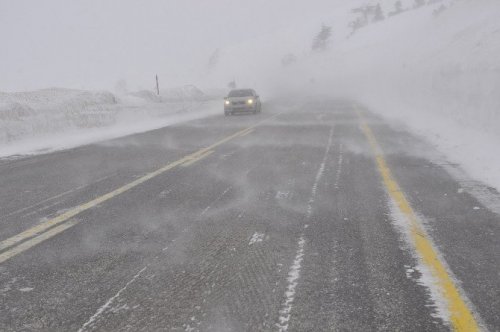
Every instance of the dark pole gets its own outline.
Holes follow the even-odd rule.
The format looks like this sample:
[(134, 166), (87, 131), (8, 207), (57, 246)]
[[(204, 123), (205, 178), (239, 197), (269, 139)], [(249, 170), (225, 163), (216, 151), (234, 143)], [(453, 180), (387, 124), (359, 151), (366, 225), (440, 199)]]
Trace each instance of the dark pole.
[(159, 95), (160, 94), (159, 89), (158, 75), (156, 75), (156, 85), (157, 95)]

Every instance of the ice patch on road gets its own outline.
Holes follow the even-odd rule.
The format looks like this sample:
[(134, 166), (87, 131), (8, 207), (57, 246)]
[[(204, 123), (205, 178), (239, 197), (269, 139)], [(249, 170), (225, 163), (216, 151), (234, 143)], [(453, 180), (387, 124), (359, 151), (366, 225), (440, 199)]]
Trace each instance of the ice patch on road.
[(229, 186), (213, 201), (201, 212), (200, 216), (202, 216), (206, 214), (212, 207), (213, 206), (225, 196), (232, 188), (233, 187)]

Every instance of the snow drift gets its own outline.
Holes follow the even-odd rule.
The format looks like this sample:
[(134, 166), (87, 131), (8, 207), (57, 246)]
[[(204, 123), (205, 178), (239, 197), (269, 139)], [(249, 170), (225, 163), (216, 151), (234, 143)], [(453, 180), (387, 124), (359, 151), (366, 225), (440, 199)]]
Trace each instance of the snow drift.
[(383, 115), (397, 119), (435, 144), (453, 162), (458, 163), (474, 177), (500, 189), (500, 159), (496, 153), (500, 139), (500, 24), (498, 20), (500, 13), (500, 2), (487, 0), (471, 1), (450, 1), (445, 10), (442, 3), (407, 12), (359, 31), (336, 52), (335, 56), (341, 60), (334, 70), (345, 79), (341, 82), (333, 78), (331, 84), (344, 94), (365, 103), (369, 107)]
[(114, 119), (116, 115), (112, 106), (116, 105), (116, 99), (112, 94), (104, 92), (94, 92), (58, 89), (48, 89), (33, 92), (9, 93), (0, 93), (0, 144), (10, 143), (28, 136), (37, 136), (41, 134), (67, 131), (71, 129), (97, 127), (109, 125)]
[(147, 91), (117, 95), (104, 91), (86, 91), (53, 88), (29, 92), (9, 93), (0, 93), (0, 156), (49, 151), (56, 149), (67, 148), (157, 128), (171, 124), (220, 113), (220, 101), (210, 101), (208, 97), (201, 100), (195, 100), (189, 95), (183, 95), (182, 100), (165, 100), (151, 92)]
[[(402, 14), (359, 31), (335, 53), (336, 58), (340, 60), (334, 71), (344, 78), (341, 82), (334, 78), (330, 80), (337, 90), (361, 102), (383, 115), (397, 119), (432, 142), (453, 162), (458, 163), (476, 178), (500, 190), (500, 159), (497, 154), (500, 137), (500, 43), (500, 2), (487, 0), (471, 1), (453, 1), (436, 16), (441, 5), (430, 6)], [(331, 78), (325, 77), (326, 83)]]

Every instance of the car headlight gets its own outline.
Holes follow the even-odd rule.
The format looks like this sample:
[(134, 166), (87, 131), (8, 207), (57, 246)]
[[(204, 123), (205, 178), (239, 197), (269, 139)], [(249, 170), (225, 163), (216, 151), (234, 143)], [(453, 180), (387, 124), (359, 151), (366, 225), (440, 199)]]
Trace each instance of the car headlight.
[(249, 104), (253, 104), (253, 99), (248, 99), (247, 102)]
[(225, 103), (225, 105), (230, 105), (230, 101), (226, 100)]

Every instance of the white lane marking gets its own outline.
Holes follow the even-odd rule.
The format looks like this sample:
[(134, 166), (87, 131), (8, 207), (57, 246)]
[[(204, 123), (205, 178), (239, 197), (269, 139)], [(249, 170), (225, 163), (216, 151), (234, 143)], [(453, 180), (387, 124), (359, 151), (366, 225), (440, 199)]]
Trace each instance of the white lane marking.
[(318, 186), (320, 180), (323, 175), (326, 163), (331, 146), (333, 137), (333, 128), (331, 128), (329, 134), (329, 136), (327, 144), (321, 164), (316, 175), (311, 194), (308, 202), (307, 211), (307, 219), (311, 219), (310, 218), (312, 214), (312, 210), (313, 204), (315, 200)]
[(213, 201), (204, 209), (200, 215), (201, 216), (202, 216), (208, 212), (214, 204), (215, 204), (224, 197), (227, 192), (233, 187), (229, 186)]
[(255, 232), (252, 236), (249, 241), (249, 245), (252, 245), (256, 243), (261, 242), (264, 240), (265, 234), (263, 233)]
[(291, 315), (291, 311), (292, 309), (299, 277), (300, 277), (301, 267), (302, 261), (303, 261), (305, 241), (304, 236), (301, 236), (298, 242), (298, 248), (295, 257), (294, 261), (289, 271), (287, 280), (288, 284), (287, 288), (285, 292), (285, 300), (280, 311), (279, 322), (277, 325), (279, 331), (284, 332), (288, 330), (289, 322)]
[[(227, 188), (201, 212), (199, 216), (201, 217), (215, 204), (233, 187), (230, 186)], [(178, 233), (182, 234), (180, 233), (185, 233), (191, 228), (197, 225), (196, 223), (195, 223), (188, 226), (187, 226)], [(161, 249), (164, 251), (168, 250), (169, 246), (170, 245), (168, 245)], [(176, 241), (176, 237), (169, 242), (170, 243), (168, 244), (173, 243)], [(237, 217), (238, 220), (243, 214), (243, 212), (241, 212)]]
[(124, 287), (120, 289), (117, 293), (106, 301), (106, 303), (99, 308), (94, 315), (89, 318), (82, 326), (78, 331), (78, 332), (82, 332), (86, 330), (88, 327), (92, 327), (93, 325), (102, 313), (111, 306), (114, 301), (115, 300), (120, 296), (122, 292), (124, 292), (127, 288), (129, 286), (136, 281), (147, 268), (149, 266), (145, 266), (135, 275), (134, 275), (132, 279), (127, 282)]
[[(285, 332), (288, 330), (290, 318), (296, 291), (296, 288), (298, 284), (301, 270), (301, 264), (304, 256), (305, 236), (303, 231), (298, 241), (298, 247), (294, 261), (289, 271), (287, 280), (288, 284), (285, 293), (285, 299), (279, 312), (278, 322), (276, 325), (280, 332)], [(323, 157), (322, 161), (315, 177), (315, 179), (307, 206), (305, 230), (309, 227), (308, 223), (312, 215), (313, 206), (317, 193), (319, 183), (324, 173), (325, 167), (331, 147), (333, 138), (333, 126), (330, 130), (328, 140)]]
[(343, 160), (343, 145), (344, 144), (340, 143), (339, 150), (339, 155), (337, 163), (337, 168), (335, 177), (335, 181), (334, 185), (335, 189), (338, 189), (339, 187), (339, 182), (342, 170)]

